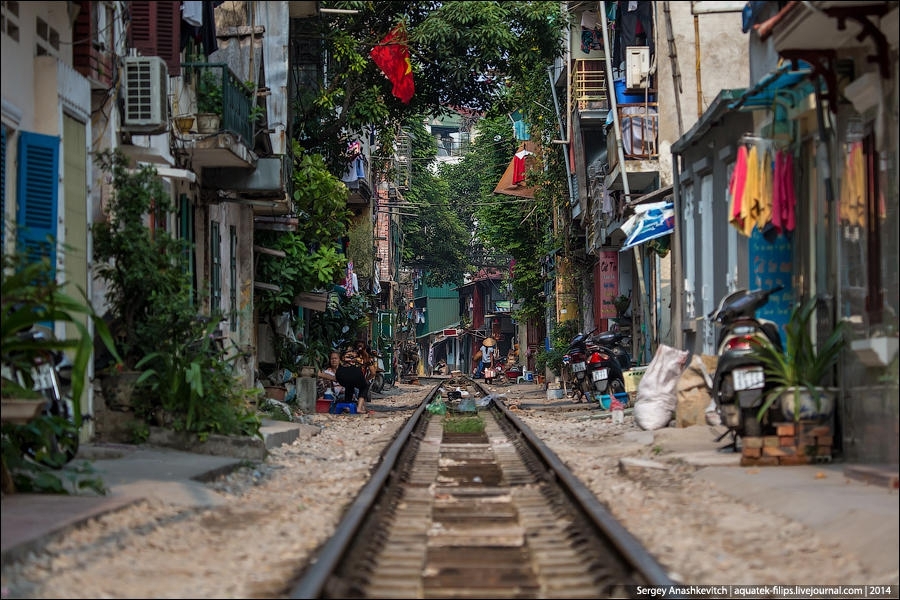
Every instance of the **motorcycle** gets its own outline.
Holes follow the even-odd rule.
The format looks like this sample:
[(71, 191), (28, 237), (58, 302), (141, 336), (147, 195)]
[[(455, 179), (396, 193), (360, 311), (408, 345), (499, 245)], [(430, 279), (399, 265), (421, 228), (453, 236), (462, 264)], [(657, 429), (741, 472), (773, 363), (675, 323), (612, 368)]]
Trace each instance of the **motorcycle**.
[(384, 390), (385, 384), (385, 368), (382, 355), (374, 351), (372, 354), (374, 364), (370, 366), (367, 373), (370, 384), (370, 389), (376, 393), (380, 393)]
[(594, 341), (602, 347), (607, 349), (616, 359), (622, 371), (630, 370), (632, 366), (632, 358), (630, 352), (631, 336), (625, 335), (616, 329), (612, 329), (595, 336)]
[[(26, 374), (21, 364), (3, 364), (3, 377), (16, 382), (23, 387), (30, 385), (32, 390), (41, 394), (46, 401), (40, 414), (66, 420), (61, 424), (53, 424), (40, 441), (33, 441), (23, 447), (26, 454), (32, 459), (53, 468), (61, 468), (76, 456), (79, 445), (79, 433), (75, 423), (74, 409), (70, 398), (72, 362), (62, 351), (54, 350), (37, 354)], [(39, 343), (47, 339), (47, 334), (42, 329), (31, 329), (17, 334), (22, 341)]]
[(585, 402), (594, 388), (593, 380), (588, 380), (588, 344), (590, 337), (596, 330), (587, 334), (579, 333), (573, 337), (563, 358), (563, 365), (569, 376), (569, 382), (572, 387), (572, 392), (576, 397), (576, 401)]
[(600, 333), (592, 338), (588, 344), (590, 351), (587, 362), (594, 391), (612, 395), (625, 391), (623, 371), (631, 367), (631, 356), (624, 347), (624, 343), (627, 337), (617, 331), (613, 330)]
[(717, 344), (718, 361), (712, 384), (712, 394), (720, 420), (728, 429), (719, 439), (731, 432), (735, 441), (730, 445), (736, 449), (736, 437), (756, 437), (771, 429), (771, 424), (780, 419), (780, 415), (772, 414), (779, 408), (773, 407), (760, 419), (757, 414), (766, 394), (772, 386), (766, 382), (763, 366), (752, 354), (754, 339), (767, 338), (776, 348), (781, 349), (781, 339), (776, 325), (772, 322), (756, 318), (756, 311), (767, 303), (770, 297), (784, 288), (779, 285), (769, 289), (740, 290), (726, 296), (708, 317), (720, 326)]

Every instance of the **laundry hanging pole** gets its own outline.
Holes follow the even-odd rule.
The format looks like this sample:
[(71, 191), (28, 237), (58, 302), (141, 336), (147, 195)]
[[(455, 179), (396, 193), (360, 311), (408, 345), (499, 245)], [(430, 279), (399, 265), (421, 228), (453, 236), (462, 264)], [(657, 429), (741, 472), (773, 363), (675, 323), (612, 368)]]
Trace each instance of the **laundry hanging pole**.
[[(625, 166), (624, 147), (621, 124), (618, 117), (618, 109), (616, 96), (614, 91), (609, 94), (610, 106), (614, 116), (613, 122), (617, 143), (618, 162), (622, 176), (623, 186), (626, 202), (630, 202), (631, 197), (627, 171)], [(609, 89), (609, 83), (614, 82), (612, 68), (611, 57), (612, 51), (609, 43), (608, 28), (608, 21), (605, 9), (599, 11), (602, 21), (602, 30), (604, 46), (604, 56), (606, 65), (607, 89)]]

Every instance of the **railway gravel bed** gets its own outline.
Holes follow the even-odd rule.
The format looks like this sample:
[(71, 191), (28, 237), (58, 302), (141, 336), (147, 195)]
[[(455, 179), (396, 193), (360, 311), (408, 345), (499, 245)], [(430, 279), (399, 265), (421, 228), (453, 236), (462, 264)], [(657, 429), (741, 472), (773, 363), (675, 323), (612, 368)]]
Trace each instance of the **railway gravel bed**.
[[(217, 508), (186, 512), (163, 502), (144, 503), (100, 518), (64, 535), (24, 561), (2, 567), (3, 598), (182, 598), (187, 597), (286, 598), (289, 584), (331, 534), (376, 465), (380, 453), (428, 392), (428, 387), (401, 384), (371, 402), (376, 412), (369, 418), (347, 415), (308, 414), (304, 419), (318, 428), (318, 434), (273, 450), (264, 463), (236, 471), (209, 484), (228, 501)], [(871, 581), (871, 575), (856, 557), (827, 542), (809, 528), (742, 502), (693, 477), (694, 466), (672, 463), (664, 471), (620, 471), (621, 458), (661, 458), (659, 446), (648, 443), (629, 415), (621, 426), (599, 417), (598, 410), (540, 410), (543, 395), (536, 386), (515, 386), (527, 390), (521, 399), (510, 390), (506, 398), (518, 415), (555, 452), (610, 511), (659, 561), (673, 580), (696, 584), (811, 583), (821, 585)], [(715, 434), (698, 427), (707, 443)]]

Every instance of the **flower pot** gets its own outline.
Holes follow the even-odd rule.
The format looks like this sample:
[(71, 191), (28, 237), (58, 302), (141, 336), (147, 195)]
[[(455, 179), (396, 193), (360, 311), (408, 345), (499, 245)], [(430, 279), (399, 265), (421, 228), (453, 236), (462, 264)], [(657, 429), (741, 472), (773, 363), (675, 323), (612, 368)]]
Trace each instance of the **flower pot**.
[(39, 415), (46, 404), (46, 399), (28, 399), (4, 398), (2, 401), (2, 422), (23, 425), (28, 423)]
[(180, 116), (174, 118), (175, 125), (180, 133), (184, 134), (189, 133), (194, 124), (195, 118), (194, 116)]
[[(779, 400), (782, 413), (787, 420), (824, 420), (830, 418), (834, 409), (834, 401), (837, 390), (830, 388), (821, 388), (815, 388), (815, 393), (810, 388), (788, 388), (780, 395)], [(794, 413), (799, 406), (799, 416)]]
[(114, 410), (128, 410), (132, 408), (132, 399), (135, 386), (142, 372), (140, 371), (125, 371), (120, 373), (116, 373), (108, 375), (101, 380), (101, 388), (107, 408)]
[(273, 400), (282, 401), (285, 399), (287, 390), (286, 387), (280, 386), (264, 386), (265, 392), (266, 397)]
[(219, 131), (220, 121), (219, 115), (212, 113), (201, 113), (197, 115), (197, 129), (198, 133), (203, 133), (207, 134), (211, 133), (215, 133)]

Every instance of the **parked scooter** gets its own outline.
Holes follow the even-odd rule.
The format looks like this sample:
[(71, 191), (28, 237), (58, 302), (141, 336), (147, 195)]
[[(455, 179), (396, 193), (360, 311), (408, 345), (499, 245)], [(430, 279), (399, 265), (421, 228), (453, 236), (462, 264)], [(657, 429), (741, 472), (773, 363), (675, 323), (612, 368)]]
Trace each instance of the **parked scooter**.
[(576, 401), (587, 401), (593, 388), (593, 383), (588, 377), (588, 341), (595, 330), (587, 334), (579, 333), (573, 337), (566, 352), (563, 357), (563, 365), (569, 375), (569, 383), (572, 388), (572, 392), (576, 397)]
[[(45, 397), (46, 402), (42, 410), (42, 415), (62, 418), (71, 423), (75, 422), (73, 406), (71, 399), (71, 373), (73, 365), (70, 359), (60, 350), (46, 352), (36, 356), (27, 375), (15, 364), (3, 364), (3, 376), (24, 386), (31, 385), (31, 389)], [(78, 431), (74, 426), (56, 426), (44, 436), (45, 445), (34, 443), (23, 448), (30, 458), (53, 468), (61, 468), (76, 456), (79, 445)], [(17, 334), (24, 341), (40, 343), (48, 335), (40, 328), (34, 328)]]
[(617, 331), (607, 331), (592, 337), (587, 343), (588, 353), (587, 361), (592, 390), (605, 394), (613, 394), (624, 392), (624, 379), (623, 370), (630, 367), (630, 356), (619, 344), (625, 337)]
[(614, 329), (598, 334), (594, 339), (600, 346), (608, 350), (616, 359), (622, 371), (629, 370), (632, 366), (632, 358), (630, 352), (631, 336), (626, 336), (616, 329)]
[(739, 290), (723, 298), (716, 310), (709, 314), (709, 318), (720, 325), (717, 347), (718, 360), (715, 374), (713, 378), (712, 394), (721, 420), (735, 439), (731, 445), (736, 449), (736, 438), (763, 435), (780, 416), (771, 412), (781, 410), (774, 406), (760, 421), (757, 414), (771, 385), (767, 384), (762, 364), (752, 356), (753, 339), (767, 338), (780, 350), (781, 342), (777, 327), (773, 322), (755, 318), (756, 311), (767, 303), (771, 295), (783, 289), (782, 285), (769, 289)]

